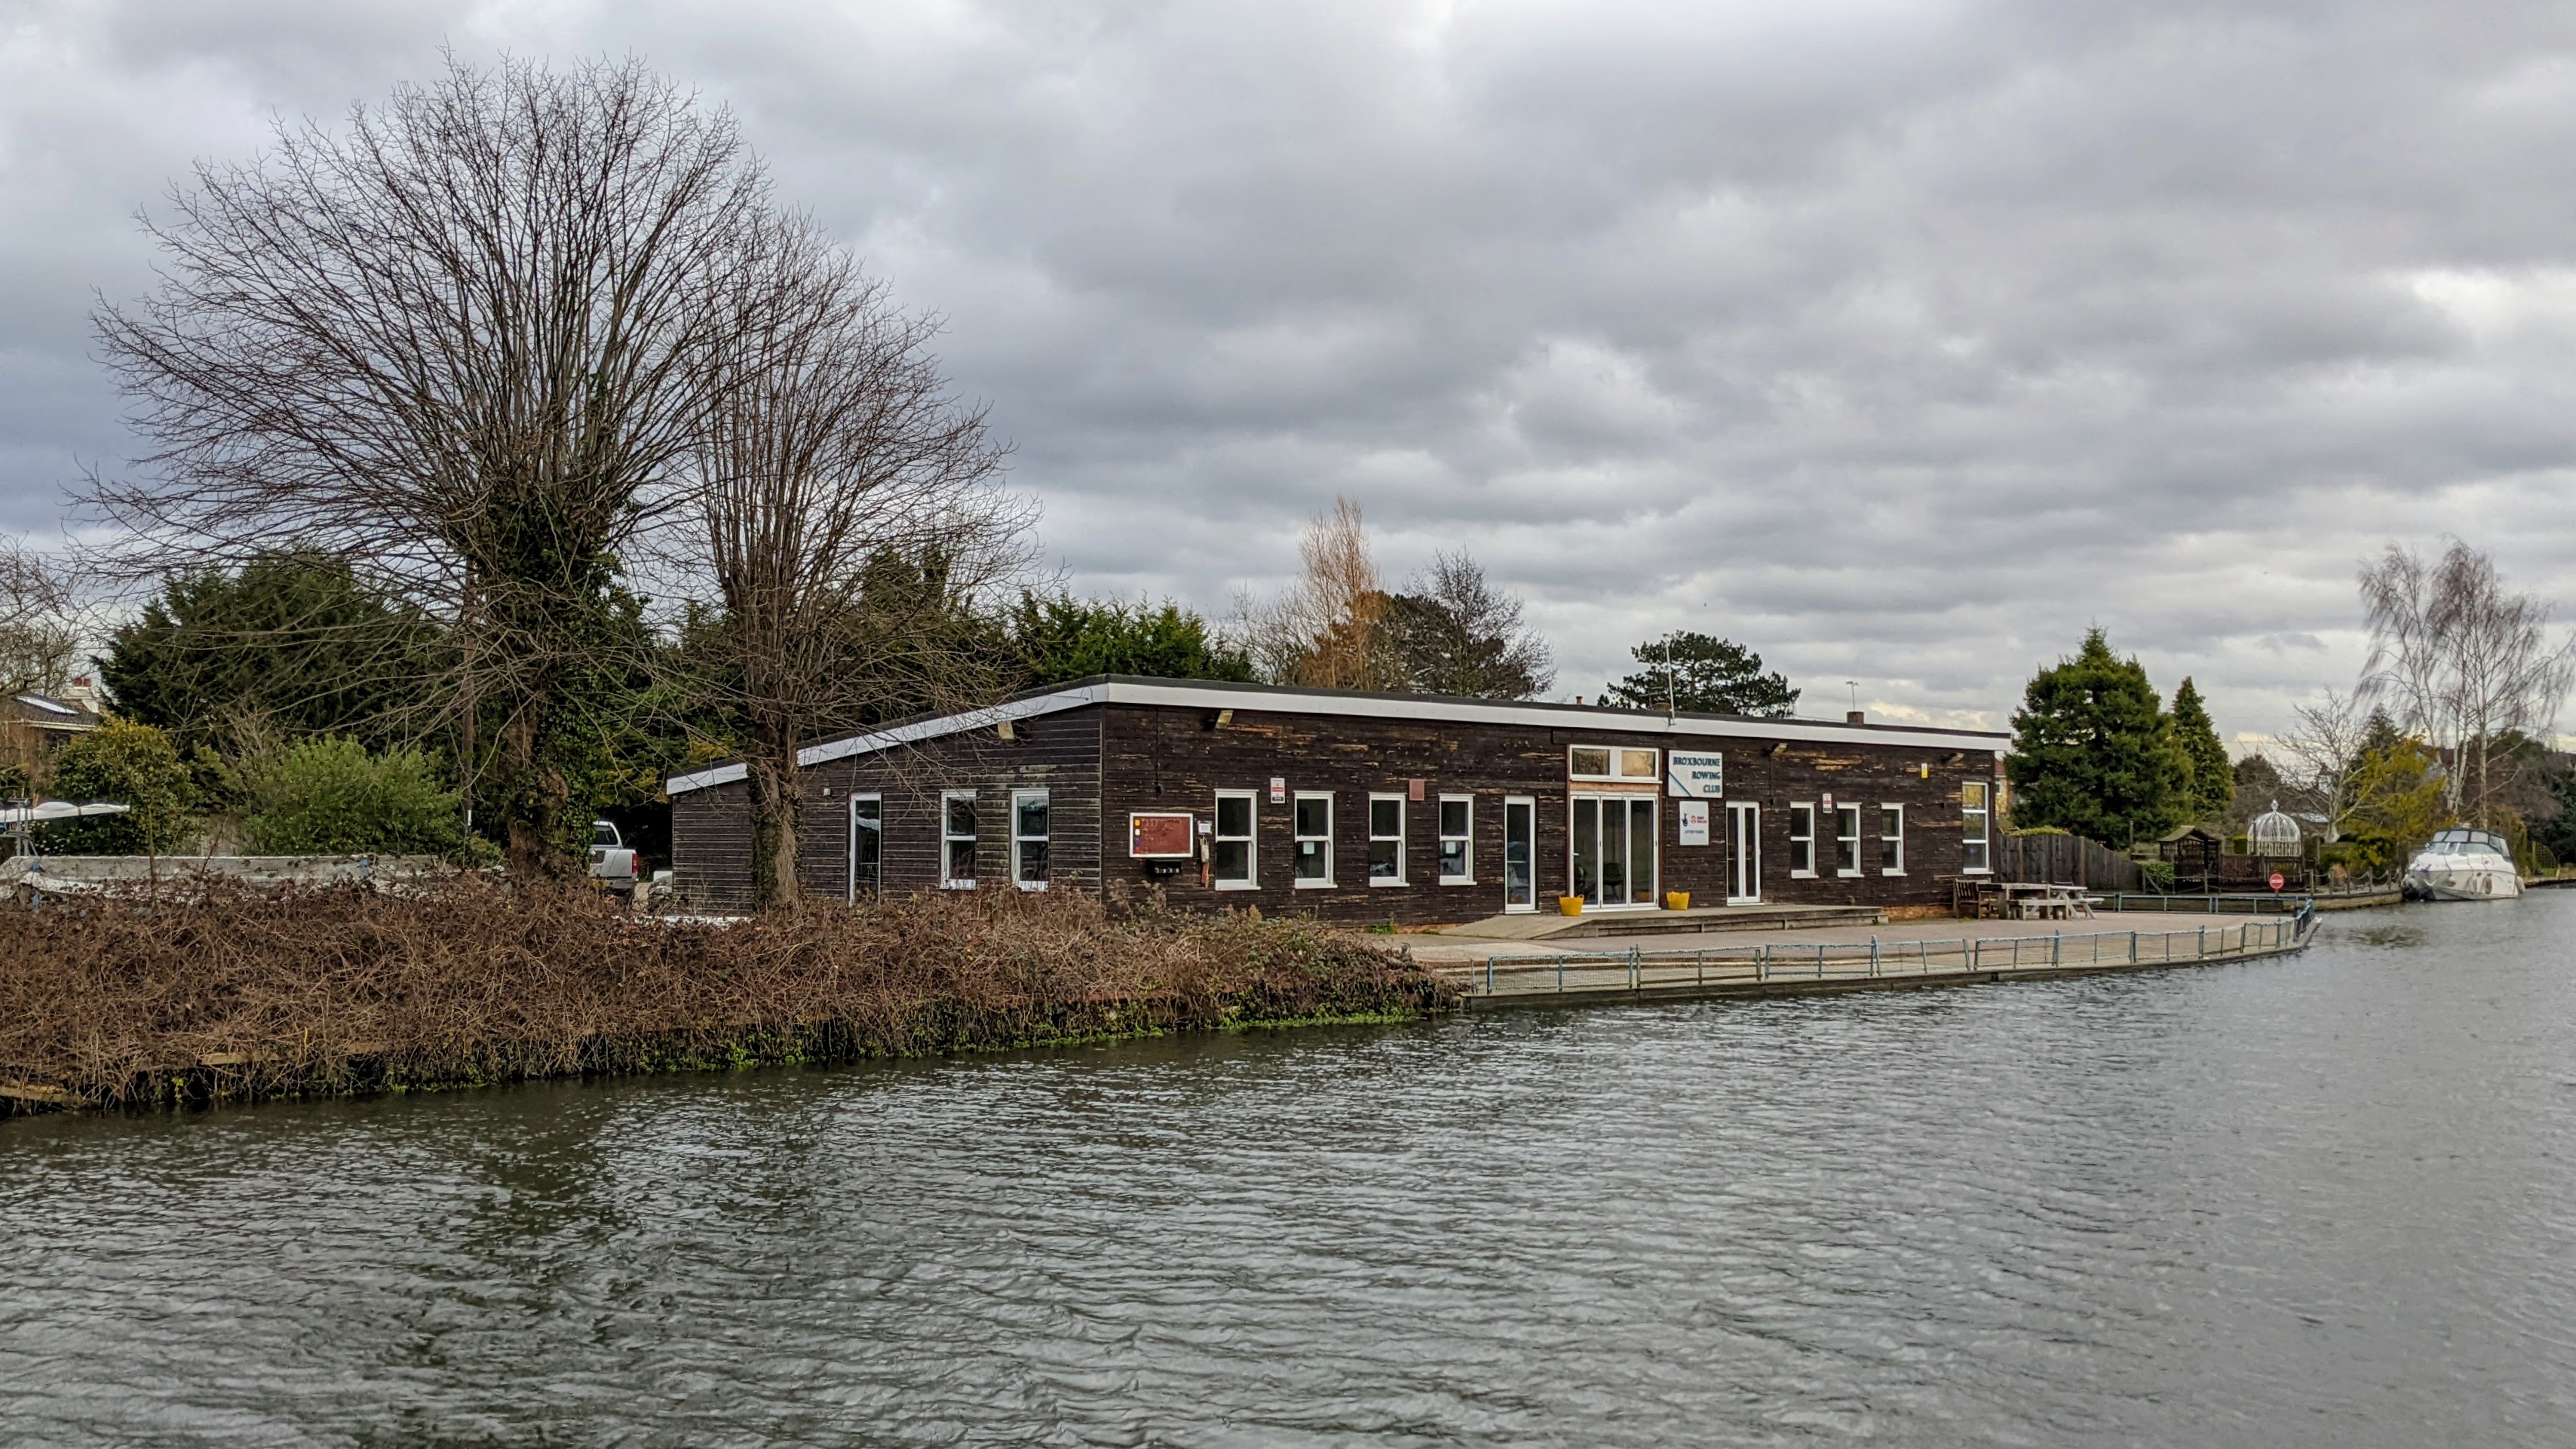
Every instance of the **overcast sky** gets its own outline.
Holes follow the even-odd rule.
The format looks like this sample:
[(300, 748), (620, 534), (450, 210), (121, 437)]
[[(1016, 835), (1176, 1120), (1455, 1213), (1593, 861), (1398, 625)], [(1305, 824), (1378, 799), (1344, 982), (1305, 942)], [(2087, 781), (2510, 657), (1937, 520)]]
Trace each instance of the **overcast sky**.
[(1466, 548), (1527, 601), (1559, 657), (1561, 694), (1595, 694), (1637, 640), (1678, 625), (1749, 643), (1830, 714), (1857, 692), (1876, 718), (2002, 726), (2027, 675), (2099, 622), (2166, 687), (2196, 675), (2226, 737), (2254, 738), (2362, 661), (2352, 574), (2363, 554), (2452, 532), (2495, 552), (2512, 583), (2576, 605), (2576, 6), (2549, 3), (1365, 4), (441, 4), (420, 0), (125, 4), (0, 0), (0, 529), (56, 533), (66, 479), (131, 451), (87, 330), (93, 292), (123, 300), (149, 287), (151, 259), (132, 222), (199, 158), (255, 155), (274, 113), (332, 115), (438, 70), (438, 48), (566, 59), (633, 52), (738, 113), (789, 199), (812, 208), (915, 306), (945, 314), (944, 361), (1015, 446), (1014, 481), (1043, 504), (1042, 548), (1078, 591), (1168, 597), (1215, 615), (1293, 569), (1299, 527), (1340, 493), (1362, 501), (1397, 580), (1442, 548)]

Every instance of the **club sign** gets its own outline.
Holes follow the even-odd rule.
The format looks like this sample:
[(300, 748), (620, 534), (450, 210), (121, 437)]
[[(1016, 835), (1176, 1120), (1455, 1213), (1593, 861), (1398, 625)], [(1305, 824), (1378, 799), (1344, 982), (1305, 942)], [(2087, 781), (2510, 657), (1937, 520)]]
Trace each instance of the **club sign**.
[(1673, 797), (1687, 799), (1722, 799), (1724, 795), (1724, 756), (1717, 753), (1690, 753), (1673, 751), (1668, 754), (1668, 794)]

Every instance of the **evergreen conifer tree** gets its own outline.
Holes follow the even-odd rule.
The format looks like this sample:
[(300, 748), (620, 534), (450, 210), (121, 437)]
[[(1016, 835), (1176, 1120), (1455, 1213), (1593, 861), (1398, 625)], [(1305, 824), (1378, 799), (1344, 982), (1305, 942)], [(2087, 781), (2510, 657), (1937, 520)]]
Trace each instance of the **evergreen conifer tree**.
[(2190, 807), (2194, 819), (2207, 821), (2224, 819), (2233, 803), (2235, 791), (2233, 767), (2192, 678), (2183, 678), (2174, 695), (2171, 716), (2173, 734), (2188, 764)]
[(1801, 693), (1779, 671), (1765, 671), (1760, 655), (1732, 641), (1685, 629), (1632, 647), (1631, 653), (1644, 669), (1606, 687), (1601, 701), (1622, 708), (1658, 710), (1670, 707), (1683, 711), (1766, 717), (1789, 717)]
[(2117, 847), (2155, 838), (2190, 816), (2189, 767), (2156, 691), (2139, 662), (2115, 657), (2101, 628), (2091, 629), (2077, 655), (2042, 670), (2028, 683), (2023, 708), (2014, 715), (2015, 749), (2007, 764), (2014, 790), (2011, 812), (2016, 827), (2055, 827)]

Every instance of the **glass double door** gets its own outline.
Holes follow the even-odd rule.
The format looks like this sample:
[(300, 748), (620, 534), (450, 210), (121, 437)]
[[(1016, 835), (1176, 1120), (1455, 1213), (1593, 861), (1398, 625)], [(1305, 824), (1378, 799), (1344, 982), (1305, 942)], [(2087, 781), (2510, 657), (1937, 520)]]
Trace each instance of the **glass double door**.
[(1657, 881), (1657, 801), (1650, 796), (1573, 796), (1570, 843), (1573, 891), (1589, 905), (1601, 907), (1652, 904)]

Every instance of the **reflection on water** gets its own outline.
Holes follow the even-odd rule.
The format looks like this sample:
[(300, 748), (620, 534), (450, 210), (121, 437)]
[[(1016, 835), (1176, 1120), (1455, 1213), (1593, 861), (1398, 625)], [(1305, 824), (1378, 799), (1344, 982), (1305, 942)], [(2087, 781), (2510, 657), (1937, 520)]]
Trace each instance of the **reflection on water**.
[(1511, 1014), (1401, 1028), (1252, 1035), (875, 1068), (578, 1085), (145, 1119), (35, 1121), (0, 1128), (0, 1441), (43, 1443), (1319, 1442), (1648, 1444), (1872, 1439), (1913, 1444), (2565, 1445), (2576, 1437), (2576, 898), (2334, 919), (2308, 956), (2238, 967), (1878, 996)]

